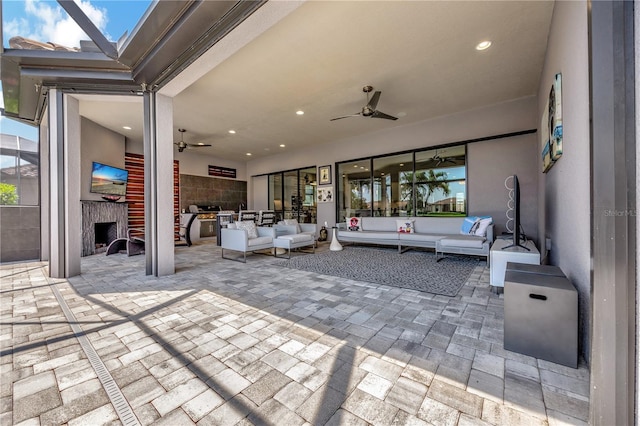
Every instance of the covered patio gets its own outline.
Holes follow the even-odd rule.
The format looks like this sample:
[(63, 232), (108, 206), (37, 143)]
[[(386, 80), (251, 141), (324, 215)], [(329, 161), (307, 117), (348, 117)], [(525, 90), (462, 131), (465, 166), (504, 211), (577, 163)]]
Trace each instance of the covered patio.
[[(68, 279), (49, 279), (45, 262), (6, 264), (1, 267), (2, 290), (2, 375), (14, 379), (3, 382), (3, 425), (37, 420), (41, 423), (102, 424), (121, 420), (127, 424), (215, 425), (238, 424), (410, 424), (509, 425), (586, 424), (589, 411), (589, 371), (584, 363), (574, 369), (503, 350), (503, 297), (489, 290), (489, 270), (479, 265), (455, 298), (283, 268), (272, 256), (250, 255), (246, 264), (222, 260), (214, 243), (202, 243), (176, 250), (176, 274), (161, 278), (144, 275), (143, 257), (93, 255), (82, 258), (82, 274)], [(328, 250), (328, 243), (322, 243), (318, 251)]]

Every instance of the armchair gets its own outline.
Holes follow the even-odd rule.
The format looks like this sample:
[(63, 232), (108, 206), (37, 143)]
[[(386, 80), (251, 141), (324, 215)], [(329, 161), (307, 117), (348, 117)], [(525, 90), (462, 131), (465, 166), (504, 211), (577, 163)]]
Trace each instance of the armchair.
[(106, 252), (106, 256), (117, 253), (126, 249), (126, 252), (128, 256), (143, 254), (145, 250), (145, 231), (141, 228), (128, 228), (126, 238), (118, 238), (111, 242), (107, 248)]
[(305, 234), (312, 236), (314, 243), (314, 247), (315, 249), (316, 233), (316, 229), (317, 225), (310, 223), (299, 223), (294, 219), (288, 219), (283, 221), (279, 221), (274, 227), (276, 231), (276, 236), (284, 235)]
[[(253, 252), (259, 250), (271, 249), (274, 247), (275, 229), (270, 227), (256, 227), (252, 220), (245, 222), (240, 222), (230, 223), (227, 227), (220, 230), (221, 234), (221, 257), (225, 259), (246, 262), (246, 256), (247, 252)], [(225, 257), (225, 249), (243, 253), (243, 261), (238, 258)]]
[(185, 213), (183, 217), (187, 219), (183, 222), (182, 217), (179, 229), (175, 236), (176, 240), (175, 246), (192, 246), (191, 233), (191, 227), (197, 216), (197, 214), (193, 213)]

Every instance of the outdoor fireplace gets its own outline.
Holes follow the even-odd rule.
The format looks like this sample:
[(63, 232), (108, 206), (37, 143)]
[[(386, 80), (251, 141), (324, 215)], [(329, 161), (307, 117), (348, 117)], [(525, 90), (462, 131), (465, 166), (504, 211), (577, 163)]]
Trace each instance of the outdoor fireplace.
[(82, 201), (82, 256), (87, 256), (106, 251), (109, 243), (118, 238), (124, 238), (126, 235), (128, 215), (127, 203), (122, 203), (91, 201)]
[(103, 223), (94, 223), (95, 231), (95, 237), (94, 241), (95, 245), (95, 253), (100, 253), (106, 251), (107, 246), (113, 241), (117, 238), (117, 222), (105, 222)]

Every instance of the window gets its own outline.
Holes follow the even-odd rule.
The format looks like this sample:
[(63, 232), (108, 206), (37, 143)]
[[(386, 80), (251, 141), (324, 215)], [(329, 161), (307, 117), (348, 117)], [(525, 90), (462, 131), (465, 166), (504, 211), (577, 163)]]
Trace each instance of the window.
[(338, 221), (344, 221), (346, 217), (361, 216), (466, 216), (466, 145), (455, 146), (369, 158), (337, 164), (339, 178), (337, 187), (338, 195)]
[(373, 175), (374, 181), (374, 215), (379, 216), (395, 216), (406, 215), (411, 202), (411, 188), (405, 185), (406, 173), (411, 173), (413, 169), (413, 157), (412, 153), (388, 156), (373, 159), (373, 163), (374, 171)]
[(317, 186), (316, 175), (316, 166), (270, 174), (268, 175), (269, 186), (269, 208), (275, 211), (280, 219), (296, 219), (302, 223), (315, 223), (316, 219), (316, 190)]
[(0, 204), (9, 205), (35, 206), (39, 205), (39, 160), (38, 145), (36, 142), (17, 136), (2, 134), (1, 144), (0, 165)]
[(370, 216), (372, 207), (371, 163), (371, 159), (338, 164), (338, 174), (339, 178), (337, 183), (339, 194), (339, 220), (343, 222), (346, 217), (357, 216)]
[(453, 216), (466, 216), (466, 153), (465, 146), (458, 146), (448, 148), (417, 152), (416, 157), (415, 178), (414, 187), (416, 210), (416, 216), (433, 216), (438, 215)]

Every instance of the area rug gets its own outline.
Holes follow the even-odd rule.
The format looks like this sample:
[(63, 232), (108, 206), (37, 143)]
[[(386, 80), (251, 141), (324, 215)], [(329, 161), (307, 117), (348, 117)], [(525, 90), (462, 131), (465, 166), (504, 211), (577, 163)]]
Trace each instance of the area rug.
[(396, 249), (363, 247), (359, 246), (346, 246), (344, 250), (335, 252), (329, 251), (320, 253), (295, 256), (291, 260), (282, 261), (281, 266), (349, 279), (393, 286), (448, 296), (455, 296), (468, 279), (478, 262), (476, 258), (464, 256), (447, 256), (438, 263), (433, 252), (416, 251), (412, 250), (399, 254)]

